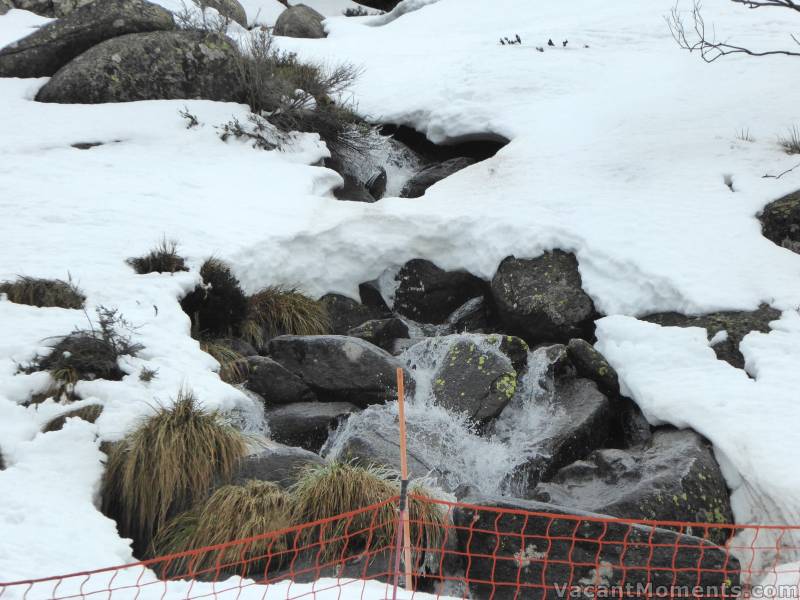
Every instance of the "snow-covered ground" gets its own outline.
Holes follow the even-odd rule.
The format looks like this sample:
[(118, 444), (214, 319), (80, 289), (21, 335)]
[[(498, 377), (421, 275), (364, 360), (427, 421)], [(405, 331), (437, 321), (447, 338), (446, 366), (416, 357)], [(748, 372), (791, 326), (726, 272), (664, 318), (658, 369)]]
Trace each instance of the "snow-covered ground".
[[(156, 403), (166, 403), (187, 383), (207, 406), (231, 410), (248, 402), (242, 393), (218, 380), (214, 362), (189, 335), (189, 320), (176, 301), (198, 281), (196, 267), (211, 254), (230, 261), (249, 292), (270, 283), (298, 284), (313, 295), (335, 291), (356, 296), (357, 285), (417, 256), (490, 278), (505, 255), (532, 256), (554, 247), (577, 254), (585, 288), (606, 317), (599, 323), (599, 347), (621, 374), (625, 387), (653, 421), (692, 426), (710, 439), (725, 466), (739, 522), (800, 521), (800, 442), (792, 426), (800, 421), (800, 405), (795, 401), (800, 353), (800, 257), (763, 238), (755, 215), (767, 202), (800, 187), (800, 171), (777, 180), (761, 178), (796, 164), (775, 142), (797, 119), (796, 59), (730, 57), (711, 65), (676, 48), (663, 19), (673, 0), (614, 2), (543, 0), (405, 0), (417, 11), (372, 18), (329, 18), (327, 40), (280, 39), (280, 45), (308, 59), (359, 64), (364, 72), (352, 91), (361, 111), (377, 121), (412, 125), (439, 143), (474, 136), (502, 136), (512, 141), (493, 158), (455, 174), (418, 199), (387, 198), (373, 205), (336, 201), (330, 191), (341, 179), (332, 171), (314, 166), (327, 151), (314, 136), (301, 136), (284, 152), (265, 152), (218, 139), (215, 126), (246, 112), (243, 106), (202, 101), (164, 101), (96, 106), (39, 105), (31, 100), (44, 80), (0, 80), (0, 281), (22, 275), (74, 279), (88, 296), (88, 315), (98, 304), (114, 306), (136, 326), (135, 339), (146, 346), (121, 382), (81, 383), (81, 394), (106, 406), (96, 425), (70, 421), (61, 432), (41, 434), (38, 427), (64, 408), (50, 402), (27, 410), (17, 404), (48, 385), (43, 375), (18, 375), (16, 366), (33, 358), (53, 337), (87, 324), (82, 311), (34, 308), (0, 301), (0, 448), (9, 467), (0, 474), (0, 579), (14, 580), (131, 561), (130, 548), (92, 503), (102, 477), (97, 438), (117, 439)], [(635, 316), (663, 309), (694, 313), (723, 309), (752, 309), (764, 301), (786, 312), (770, 334), (751, 334), (742, 345), (749, 375), (715, 359), (703, 331), (663, 328), (634, 320)], [(777, 11), (733, 8), (727, 0), (706, 0), (704, 9), (721, 33), (735, 33), (737, 41), (759, 45), (786, 45), (792, 28)], [(143, 253), (164, 237), (177, 239), (194, 270), (179, 275), (135, 275), (124, 260)], [(14, 9), (0, 18), (0, 45), (22, 37), (47, 20)], [(186, 106), (203, 125), (189, 130), (178, 113)], [(158, 369), (158, 377), (147, 385), (137, 379), (142, 365)], [(518, 34), (523, 45), (500, 46), (497, 39)], [(71, 147), (77, 142), (105, 142), (87, 151)], [(749, 128), (753, 143), (735, 136)]]

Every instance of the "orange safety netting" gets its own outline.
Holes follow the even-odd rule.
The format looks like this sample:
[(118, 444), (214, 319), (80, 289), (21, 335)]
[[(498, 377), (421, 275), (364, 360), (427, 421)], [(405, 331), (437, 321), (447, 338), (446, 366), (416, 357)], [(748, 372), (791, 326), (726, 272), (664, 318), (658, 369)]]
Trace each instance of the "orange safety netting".
[[(799, 598), (800, 578), (800, 527), (754, 526), (617, 519), (575, 514), (518, 510), (503, 505), (481, 506), (413, 497), (417, 506), (435, 507), (439, 512), (411, 510), (410, 535), (414, 591), (397, 590), (397, 598), (465, 598), (498, 600), (560, 598), (745, 598), (766, 597)], [(0, 583), (0, 600), (85, 598), (143, 600), (181, 598), (229, 598), (239, 600), (291, 600), (308, 597), (317, 600), (375, 600), (392, 597), (394, 591), (398, 497), (388, 501), (339, 516), (251, 538), (122, 566), (35, 580)], [(400, 583), (406, 566), (401, 565)]]

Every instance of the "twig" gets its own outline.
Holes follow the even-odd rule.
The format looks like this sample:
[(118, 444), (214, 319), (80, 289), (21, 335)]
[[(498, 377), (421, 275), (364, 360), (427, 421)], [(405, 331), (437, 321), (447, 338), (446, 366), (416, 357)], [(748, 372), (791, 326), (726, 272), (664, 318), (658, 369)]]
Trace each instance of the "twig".
[(791, 168), (777, 175), (766, 174), (761, 177), (764, 178), (769, 178), (780, 179), (782, 176), (787, 174), (793, 171), (798, 168), (800, 168), (800, 163), (798, 163), (798, 164)]

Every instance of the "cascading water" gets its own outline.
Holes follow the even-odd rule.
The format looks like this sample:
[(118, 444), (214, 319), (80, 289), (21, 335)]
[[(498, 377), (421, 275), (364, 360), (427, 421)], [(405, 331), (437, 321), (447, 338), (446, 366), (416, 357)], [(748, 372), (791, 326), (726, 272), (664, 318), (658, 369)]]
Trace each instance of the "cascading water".
[[(499, 354), (497, 346), (487, 341), (486, 336), (465, 334), (438, 338), (413, 346), (400, 356), (414, 376), (415, 390), (407, 399), (406, 413), (409, 453), (413, 456), (415, 464), (427, 466), (429, 473), (412, 472), (412, 477), (431, 476), (450, 492), (462, 485), (473, 486), (483, 494), (498, 495), (512, 493), (508, 485), (509, 476), (536, 454), (536, 447), (546, 429), (546, 424), (555, 411), (550, 401), (551, 386), (546, 377), (549, 361), (542, 350), (528, 353), (528, 368), (520, 379), (514, 397), (490, 429), (480, 432), (466, 416), (446, 409), (435, 403), (433, 392), (434, 377), (438, 367), (447, 359), (449, 349), (455, 341), (468, 341), (477, 345), (481, 353)], [(353, 416), (332, 435), (322, 450), (322, 454), (332, 459), (343, 458), (349, 440), (354, 436), (384, 432), (397, 436), (397, 402), (391, 402), (384, 405), (375, 405)]]

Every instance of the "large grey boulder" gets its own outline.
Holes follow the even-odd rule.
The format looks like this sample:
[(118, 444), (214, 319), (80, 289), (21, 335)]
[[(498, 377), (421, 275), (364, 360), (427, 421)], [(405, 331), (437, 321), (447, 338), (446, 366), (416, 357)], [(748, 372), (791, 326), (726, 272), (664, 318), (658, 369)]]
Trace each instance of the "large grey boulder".
[[(350, 402), (361, 408), (372, 404), (381, 404), (394, 397), (396, 382), (396, 369), (403, 366), (401, 362), (387, 352), (361, 339), (344, 336), (287, 336), (278, 336), (271, 340), (269, 346), (269, 356), (296, 375), (313, 390), (319, 400), (325, 402)], [(407, 374), (406, 380), (408, 389), (413, 388), (413, 378)]]
[(296, 375), (272, 359), (267, 357), (256, 356), (248, 358), (248, 376), (245, 384), (246, 388), (262, 397), (268, 406), (314, 401), (316, 397), (313, 391)]
[(224, 36), (200, 31), (160, 31), (125, 35), (101, 43), (80, 55), (58, 71), (35, 97), (37, 101), (46, 102), (87, 104), (158, 99), (193, 99), (198, 98), (223, 101), (235, 101), (239, 99), (236, 65), (238, 54), (234, 42)]
[(359, 303), (351, 298), (338, 294), (328, 294), (319, 299), (329, 314), (332, 334), (345, 335), (352, 329), (372, 320), (388, 318), (392, 315), (386, 308), (379, 306)]
[(16, 8), (29, 11), (42, 16), (59, 18), (69, 14), (73, 11), (93, 1), (94, 0), (10, 0), (10, 3)]
[(419, 198), (434, 184), (465, 168), (474, 164), (477, 160), (467, 157), (454, 158), (426, 167), (417, 173), (406, 183), (401, 191), (400, 197), (409, 198)]
[(765, 237), (777, 244), (797, 253), (800, 253), (800, 190), (772, 202), (766, 205), (759, 216), (762, 226), (762, 232)]
[(264, 448), (245, 457), (241, 460), (232, 478), (232, 484), (241, 484), (249, 480), (257, 480), (274, 482), (284, 487), (289, 487), (297, 481), (303, 469), (312, 465), (325, 464), (324, 460), (315, 453), (303, 449), (270, 442)]
[(700, 327), (705, 328), (710, 339), (725, 331), (724, 339), (719, 340), (712, 346), (719, 360), (723, 360), (738, 368), (744, 368), (745, 363), (744, 358), (739, 349), (739, 344), (748, 333), (755, 331), (766, 333), (771, 330), (769, 323), (780, 318), (781, 312), (765, 304), (754, 311), (729, 311), (713, 313), (700, 316), (688, 316), (673, 312), (652, 314), (640, 319), (664, 326), (689, 327)]
[[(690, 430), (662, 430), (655, 433), (652, 439), (644, 448), (631, 450), (603, 449), (560, 470), (550, 482), (540, 483), (533, 494), (535, 499), (547, 502), (624, 518), (725, 524), (733, 522), (729, 493), (719, 467), (708, 446), (699, 435)], [(723, 544), (728, 534), (716, 529), (716, 541)]]
[(271, 438), (277, 442), (291, 446), (299, 447), (314, 452), (318, 452), (326, 441), (330, 433), (344, 420), (351, 414), (358, 411), (357, 407), (351, 403), (341, 402), (322, 403), (318, 402), (301, 402), (293, 404), (271, 408), (264, 412), (269, 425)]
[[(622, 590), (624, 597), (639, 597), (636, 585), (652, 584), (654, 590), (661, 586), (671, 589), (686, 587), (716, 588), (721, 597), (725, 588), (738, 585), (740, 566), (728, 549), (717, 546), (706, 540), (667, 529), (610, 521), (606, 516), (534, 501), (473, 495), (462, 500), (470, 506), (456, 508), (453, 515), (459, 550), (464, 558), (463, 566), (472, 597), (505, 600), (524, 598), (540, 599), (558, 597), (555, 590), (562, 589), (560, 597), (588, 598), (619, 597), (611, 594)], [(599, 587), (594, 596), (587, 589), (591, 586)]]
[(300, 38), (325, 38), (326, 34), (322, 23), (325, 17), (314, 9), (302, 4), (298, 4), (289, 8), (281, 13), (276, 22), (273, 31), (273, 35)]
[(203, 8), (208, 7), (215, 9), (224, 17), (236, 22), (246, 28), (248, 27), (247, 15), (245, 10), (238, 0), (198, 0), (198, 4)]
[(553, 250), (533, 259), (519, 259), (512, 256), (503, 260), (490, 285), (500, 319), (509, 332), (522, 337), (530, 344), (553, 342), (567, 342), (572, 338), (586, 338), (591, 336), (595, 314), (594, 301), (583, 291), (576, 256), (559, 250)]
[(161, 7), (142, 0), (97, 0), (72, 12), (67, 16), (47, 24), (26, 37), (0, 49), (0, 77), (42, 77), (51, 75), (74, 58), (99, 43), (112, 38), (131, 33), (172, 30), (175, 26), (171, 13)]
[(489, 291), (485, 281), (465, 271), (445, 271), (430, 261), (422, 259), (414, 259), (406, 262), (394, 278), (399, 283), (395, 293), (394, 310), (403, 315), (422, 323), (439, 324), (444, 323), (452, 313), (472, 298), (482, 296)]

